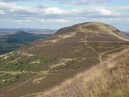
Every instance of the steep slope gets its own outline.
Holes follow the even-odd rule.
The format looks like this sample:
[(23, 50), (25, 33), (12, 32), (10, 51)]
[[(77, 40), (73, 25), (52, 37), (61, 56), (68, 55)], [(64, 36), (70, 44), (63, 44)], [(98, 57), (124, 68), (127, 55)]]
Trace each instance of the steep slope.
[(77, 74), (76, 76), (63, 82), (61, 85), (54, 87), (50, 90), (49, 91), (41, 92), (35, 96), (33, 97), (129, 97), (129, 89), (128, 91), (129, 83), (129, 59), (128, 61), (129, 55), (129, 48), (115, 55), (115, 57), (108, 60), (101, 64), (99, 64), (96, 66), (94, 66), (88, 70), (85, 71), (85, 72)]
[[(34, 42), (29, 43), (17, 50), (11, 53), (1, 56), (0, 72), (3, 77), (1, 80), (1, 87), (0, 93), (4, 97), (9, 97), (32, 96), (51, 88), (51, 87), (55, 86), (60, 85), (61, 82), (65, 81), (65, 80), (74, 76), (80, 72), (82, 72), (97, 64), (102, 63), (108, 59), (113, 57), (112, 55), (121, 51), (122, 50), (127, 48), (129, 43), (128, 40), (129, 39), (125, 34), (121, 32), (117, 29), (109, 25), (102, 23), (97, 23), (89, 22), (87, 23), (83, 23), (64, 28), (59, 29), (55, 34), (47, 38), (34, 41)], [(8, 86), (9, 87), (4, 87), (4, 86)]]

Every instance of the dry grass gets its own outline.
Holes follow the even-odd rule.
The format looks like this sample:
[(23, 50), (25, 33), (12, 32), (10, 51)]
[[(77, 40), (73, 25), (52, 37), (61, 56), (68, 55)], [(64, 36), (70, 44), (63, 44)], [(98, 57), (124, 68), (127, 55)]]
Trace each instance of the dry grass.
[(128, 61), (129, 55), (129, 49), (126, 49), (120, 53), (115, 57), (111, 59), (106, 61), (106, 62), (99, 64), (95, 66), (94, 66), (88, 70), (75, 76), (75, 77), (68, 80), (67, 80), (60, 85), (55, 87), (52, 89), (43, 93), (36, 94), (37, 96), (35, 97), (129, 97), (129, 89), (128, 91), (129, 83), (129, 59)]
[[(119, 34), (118, 31), (115, 27), (107, 25), (102, 24), (104, 23), (98, 23), (100, 22), (96, 23), (90, 22), (92, 23), (85, 24), (79, 27), (78, 30), (79, 28), (82, 32), (89, 31), (92, 33), (96, 33), (97, 36), (99, 36), (99, 33), (107, 34), (107, 33), (114, 36), (119, 38), (120, 39), (125, 41), (129, 41), (129, 39), (125, 39), (127, 38), (123, 37), (123, 34), (120, 32)], [(117, 31), (117, 34), (114, 32)], [(119, 35), (120, 34), (122, 35)]]
[(69, 34), (57, 35), (59, 38), (63, 39), (72, 37), (76, 35), (76, 32), (73, 32)]
[(60, 60), (58, 64), (54, 64), (48, 67), (50, 67), (50, 69), (51, 69), (55, 68), (59, 66), (65, 66), (67, 62), (74, 60), (74, 58), (64, 58), (60, 59)]
[(43, 80), (48, 74), (49, 76), (49, 71), (41, 71), (37, 73), (37, 77), (34, 78), (32, 82), (35, 83), (40, 83), (42, 79)]
[[(70, 38), (70, 37), (74, 37), (76, 34), (76, 32), (72, 32), (69, 34), (57, 35), (57, 37), (56, 35), (57, 39), (50, 40), (46, 40), (44, 43), (44, 45), (42, 45), (43, 47), (44, 46), (49, 43), (56, 43), (63, 39)], [(41, 45), (35, 45), (37, 46), (41, 46)]]

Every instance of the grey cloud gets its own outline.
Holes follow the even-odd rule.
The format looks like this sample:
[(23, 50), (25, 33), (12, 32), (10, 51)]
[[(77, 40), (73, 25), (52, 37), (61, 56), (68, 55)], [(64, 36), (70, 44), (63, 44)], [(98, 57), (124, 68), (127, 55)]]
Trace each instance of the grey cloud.
[(9, 10), (11, 9), (7, 9), (5, 10), (3, 9), (5, 13), (5, 14), (0, 15), (1, 19), (20, 19), (21, 20), (22, 19), (33, 18), (38, 16), (39, 14), (35, 12), (30, 12), (26, 10), (21, 10), (23, 9), (16, 10), (12, 12), (12, 11)]
[(62, 15), (55, 14), (49, 15), (51, 14), (47, 15), (42, 15), (42, 17), (44, 17), (46, 19), (55, 19), (62, 18), (66, 18), (66, 16)]
[(76, 1), (77, 6), (78, 5), (82, 5), (89, 4), (90, 1), (88, 0), (73, 0)]
[(91, 1), (98, 2), (111, 2), (111, 0), (93, 0)]
[(62, 4), (68, 4), (74, 1), (75, 0), (49, 0), (52, 1), (58, 1)]
[(62, 4), (67, 4), (71, 3), (72, 0), (63, 0), (59, 2)]
[(42, 5), (39, 5), (36, 7), (41, 8), (46, 8), (46, 7)]

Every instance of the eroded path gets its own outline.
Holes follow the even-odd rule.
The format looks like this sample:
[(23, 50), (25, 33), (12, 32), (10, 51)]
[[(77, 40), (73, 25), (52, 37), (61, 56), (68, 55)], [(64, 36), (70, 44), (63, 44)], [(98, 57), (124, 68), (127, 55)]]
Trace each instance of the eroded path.
[[(114, 48), (114, 49), (103, 52), (97, 52), (97, 50), (95, 50), (92, 46), (88, 45), (88, 41), (87, 40), (88, 36), (88, 32), (85, 32), (85, 29), (84, 31), (82, 27), (81, 24), (79, 28), (81, 32), (85, 33), (84, 41), (86, 46), (92, 50), (92, 51), (98, 55), (98, 58), (97, 58), (100, 62), (101, 63), (103, 62), (102, 58), (103, 60), (102, 56), (113, 51), (119, 50), (123, 48), (127, 48), (124, 46), (118, 48)], [(98, 33), (96, 33), (96, 36), (99, 37)]]

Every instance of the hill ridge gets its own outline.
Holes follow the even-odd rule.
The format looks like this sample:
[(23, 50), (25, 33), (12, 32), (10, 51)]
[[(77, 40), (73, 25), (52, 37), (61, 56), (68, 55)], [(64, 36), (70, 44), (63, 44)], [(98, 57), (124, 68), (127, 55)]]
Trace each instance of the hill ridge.
[(25, 33), (30, 33), (22, 30), (18, 30), (20, 31), (17, 31), (14, 33), (13, 34)]
[(64, 34), (63, 33), (59, 33), (61, 29), (62, 30), (69, 29), (69, 32), (73, 32), (71, 31), (76, 32), (74, 31), (78, 32), (76, 31), (87, 32), (85, 31), (97, 34), (101, 33), (105, 34), (103, 33), (113, 35), (121, 39), (126, 40), (124, 41), (129, 41), (128, 38), (129, 40), (129, 37), (122, 32), (116, 28), (107, 24), (98, 22), (87, 22), (85, 23), (76, 24), (74, 25), (69, 27), (65, 27), (60, 29), (55, 33), (56, 35), (60, 34)]

